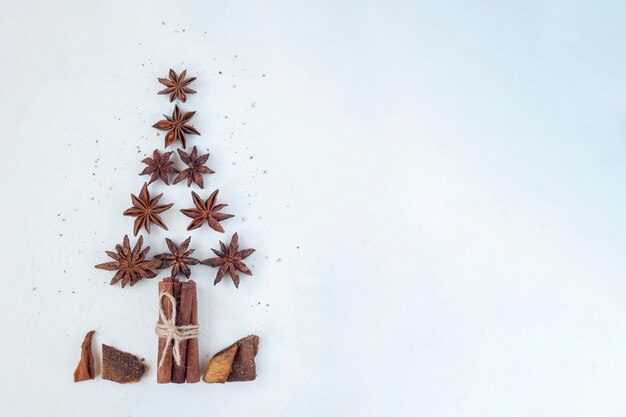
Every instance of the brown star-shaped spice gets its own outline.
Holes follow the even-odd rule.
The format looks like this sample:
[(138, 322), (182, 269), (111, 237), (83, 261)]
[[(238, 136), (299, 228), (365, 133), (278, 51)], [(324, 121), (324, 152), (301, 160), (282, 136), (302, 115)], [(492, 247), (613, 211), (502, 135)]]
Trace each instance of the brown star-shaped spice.
[(229, 247), (227, 248), (224, 243), (220, 241), (220, 250), (211, 249), (217, 256), (217, 257), (204, 260), (200, 263), (214, 267), (219, 267), (214, 283), (214, 285), (220, 282), (226, 273), (228, 273), (236, 286), (238, 288), (240, 280), (239, 276), (239, 272), (249, 275), (252, 275), (251, 270), (241, 261), (251, 255), (256, 249), (247, 249), (239, 251), (238, 239), (238, 235), (236, 232), (232, 237)]
[(167, 87), (157, 94), (169, 94), (169, 100), (172, 102), (177, 99), (184, 103), (187, 99), (186, 94), (194, 94), (197, 92), (187, 86), (197, 78), (195, 77), (186, 78), (186, 69), (178, 76), (174, 70), (170, 69), (169, 72), (169, 79), (163, 78), (158, 78), (159, 82)]
[(195, 145), (190, 155), (179, 149), (176, 151), (179, 153), (180, 159), (189, 167), (181, 171), (178, 176), (174, 179), (173, 184), (175, 184), (187, 178), (187, 186), (190, 187), (193, 181), (201, 188), (203, 188), (203, 179), (202, 174), (211, 174), (215, 172), (204, 165), (207, 161), (209, 157), (209, 153), (199, 156)]
[(129, 216), (136, 217), (134, 224), (134, 235), (136, 236), (141, 228), (144, 227), (147, 232), (150, 233), (150, 224), (153, 223), (166, 230), (169, 230), (160, 217), (159, 214), (167, 210), (173, 206), (173, 204), (159, 205), (157, 204), (163, 194), (160, 194), (153, 198), (151, 198), (148, 189), (148, 184), (145, 182), (138, 197), (131, 193), (131, 199), (134, 206), (123, 212), (124, 215)]
[(181, 271), (188, 279), (192, 273), (188, 265), (195, 265), (199, 263), (199, 260), (194, 258), (189, 257), (196, 249), (188, 249), (192, 237), (188, 237), (180, 246), (176, 246), (170, 239), (166, 238), (166, 242), (170, 253), (164, 253), (154, 256), (162, 262), (158, 269), (164, 269), (172, 266), (171, 275), (172, 277), (176, 277)]
[(187, 230), (192, 230), (201, 227), (205, 219), (208, 223), (209, 227), (219, 232), (224, 232), (224, 230), (219, 223), (221, 221), (235, 216), (231, 214), (218, 213), (222, 208), (229, 206), (226, 204), (216, 204), (216, 201), (219, 190), (215, 190), (209, 197), (206, 202), (201, 199), (198, 194), (192, 191), (192, 196), (196, 209), (185, 209), (179, 210), (186, 216), (194, 219), (187, 228)]
[(172, 152), (167, 152), (160, 154), (155, 148), (152, 158), (148, 157), (141, 161), (148, 166), (138, 175), (151, 175), (148, 185), (157, 180), (160, 179), (167, 185), (169, 185), (168, 173), (178, 173), (179, 171), (173, 167), (173, 161), (169, 161)]
[(131, 252), (128, 235), (124, 235), (123, 245), (115, 245), (116, 252), (106, 251), (107, 255), (115, 260), (115, 262), (109, 262), (101, 264), (95, 266), (96, 268), (111, 271), (118, 270), (109, 284), (114, 285), (121, 280), (122, 289), (128, 282), (132, 286), (138, 281), (143, 278), (153, 278), (157, 275), (150, 269), (157, 268), (161, 263), (156, 260), (146, 260), (145, 258), (151, 247), (149, 246), (142, 250), (141, 247), (143, 243), (143, 237), (140, 236)]
[(186, 141), (185, 134), (195, 134), (200, 135), (200, 133), (192, 126), (186, 124), (194, 115), (196, 111), (190, 112), (182, 113), (176, 104), (172, 117), (165, 115), (166, 120), (162, 120), (153, 125), (154, 128), (164, 131), (168, 131), (165, 137), (165, 147), (169, 146), (177, 140), (181, 142), (183, 148), (186, 148)]

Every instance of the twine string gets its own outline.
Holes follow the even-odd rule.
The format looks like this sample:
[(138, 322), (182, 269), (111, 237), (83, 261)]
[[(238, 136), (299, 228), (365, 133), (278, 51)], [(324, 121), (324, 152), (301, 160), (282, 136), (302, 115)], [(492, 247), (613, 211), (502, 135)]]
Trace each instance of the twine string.
[[(165, 339), (165, 345), (159, 363), (159, 368), (163, 365), (168, 349), (172, 341), (172, 355), (177, 366), (181, 366), (180, 347), (180, 342), (189, 339), (198, 338), (199, 332), (199, 325), (190, 325), (176, 326), (177, 307), (175, 298), (170, 294), (166, 292), (161, 292), (159, 298), (159, 313), (160, 321), (156, 324), (155, 331), (158, 336)], [(163, 298), (167, 298), (170, 302), (172, 309), (171, 317), (168, 319), (163, 307)]]

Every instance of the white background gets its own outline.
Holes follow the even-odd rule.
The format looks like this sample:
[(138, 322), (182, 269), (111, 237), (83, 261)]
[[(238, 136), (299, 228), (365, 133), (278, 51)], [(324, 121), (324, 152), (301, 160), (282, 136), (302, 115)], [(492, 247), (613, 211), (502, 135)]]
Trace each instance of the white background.
[[(0, 38), (1, 201), (0, 414), (28, 416), (477, 416), (624, 416), (626, 412), (626, 238), (626, 25), (626, 6), (620, 1), (350, 2), (1, 1)], [(199, 259), (210, 257), (210, 248), (237, 230), (243, 246), (258, 249), (249, 261), (255, 276), (243, 278), (238, 291), (228, 279), (213, 287), (214, 270), (200, 265), (192, 270), (199, 287), (202, 368), (212, 353), (253, 332), (261, 337), (257, 380), (249, 384), (158, 386), (156, 382), (156, 279), (125, 288), (107, 285), (113, 274), (93, 268), (132, 228), (132, 219), (121, 215), (143, 183), (141, 159), (164, 141), (151, 125), (173, 109), (156, 81), (172, 67), (197, 76), (196, 93), (181, 108), (198, 111), (193, 123), (203, 135), (189, 137), (189, 143), (211, 153), (204, 197), (215, 188), (236, 218), (224, 222), (226, 236), (205, 228), (187, 234), (188, 219), (177, 211), (192, 206), (188, 187), (154, 184), (150, 189), (176, 205), (163, 216), (171, 231), (156, 230), (146, 238), (154, 255), (164, 251), (166, 235), (180, 241), (190, 234)], [(96, 328), (96, 346), (103, 342), (146, 358), (149, 370), (139, 385), (124, 386), (99, 379), (74, 385), (72, 377), (84, 333)]]

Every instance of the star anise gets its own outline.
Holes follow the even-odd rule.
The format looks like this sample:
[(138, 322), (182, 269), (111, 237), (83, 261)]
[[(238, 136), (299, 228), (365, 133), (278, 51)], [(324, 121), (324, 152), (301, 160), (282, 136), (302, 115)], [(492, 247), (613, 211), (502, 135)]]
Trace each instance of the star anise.
[(206, 220), (211, 228), (219, 232), (224, 232), (224, 230), (219, 223), (221, 221), (235, 216), (231, 214), (218, 213), (222, 208), (229, 206), (226, 204), (216, 204), (216, 201), (219, 190), (215, 190), (205, 202), (199, 196), (199, 195), (192, 191), (192, 196), (196, 209), (185, 209), (179, 210), (186, 216), (194, 219), (187, 228), (187, 230), (192, 230), (201, 227), (204, 221)]
[(161, 261), (161, 265), (157, 268), (162, 269), (172, 266), (171, 275), (172, 277), (176, 277), (181, 271), (188, 279), (192, 273), (188, 265), (195, 265), (199, 263), (199, 260), (194, 258), (189, 257), (196, 249), (187, 249), (190, 243), (191, 237), (189, 237), (179, 245), (181, 246), (176, 246), (170, 239), (166, 238), (166, 242), (170, 253), (164, 253), (154, 256)]
[(163, 194), (160, 194), (153, 198), (151, 198), (148, 188), (148, 184), (145, 182), (138, 197), (131, 193), (131, 199), (134, 206), (123, 212), (124, 215), (129, 216), (136, 217), (134, 224), (134, 235), (136, 236), (141, 228), (144, 227), (147, 232), (150, 233), (150, 224), (153, 223), (166, 230), (169, 230), (160, 217), (159, 214), (167, 210), (173, 206), (173, 204), (159, 205), (157, 204)]
[(169, 146), (177, 140), (181, 142), (183, 148), (186, 148), (186, 141), (185, 134), (195, 134), (200, 135), (200, 133), (192, 126), (186, 124), (194, 115), (196, 111), (190, 112), (182, 113), (176, 105), (171, 117), (164, 114), (166, 120), (162, 120), (153, 125), (154, 128), (164, 131), (168, 131), (165, 137), (165, 147)]
[(159, 266), (160, 262), (156, 260), (146, 260), (145, 258), (151, 247), (149, 246), (142, 250), (141, 247), (143, 243), (143, 237), (140, 236), (131, 252), (128, 235), (124, 235), (123, 245), (115, 245), (116, 252), (106, 251), (108, 256), (115, 260), (115, 262), (109, 262), (100, 264), (95, 266), (96, 268), (111, 271), (118, 270), (109, 284), (114, 285), (121, 280), (122, 289), (128, 282), (132, 286), (138, 281), (143, 278), (152, 278), (156, 277), (156, 273), (150, 270)]
[(172, 103), (176, 98), (184, 103), (187, 99), (186, 94), (194, 94), (197, 92), (186, 86), (195, 80), (196, 80), (196, 77), (191, 77), (185, 80), (186, 74), (186, 69), (178, 76), (174, 70), (170, 69), (169, 72), (169, 79), (163, 78), (158, 78), (159, 82), (167, 87), (157, 94), (169, 94), (169, 99)]
[(151, 175), (148, 185), (160, 178), (166, 185), (169, 185), (168, 173), (178, 173), (179, 171), (173, 167), (173, 161), (169, 161), (172, 152), (167, 152), (160, 154), (155, 148), (152, 158), (148, 157), (141, 161), (148, 166), (138, 175)]
[(180, 159), (189, 167), (181, 171), (178, 176), (174, 179), (173, 184), (175, 184), (187, 178), (187, 186), (190, 187), (193, 181), (201, 188), (203, 188), (203, 181), (202, 174), (211, 174), (215, 172), (204, 165), (207, 161), (209, 157), (209, 153), (199, 156), (195, 145), (190, 155), (179, 149), (176, 151), (179, 153)]
[(236, 286), (238, 288), (240, 281), (239, 272), (249, 275), (252, 275), (251, 270), (241, 261), (251, 255), (256, 249), (248, 249), (239, 251), (238, 240), (238, 235), (236, 232), (232, 237), (229, 247), (227, 248), (224, 243), (220, 241), (220, 250), (211, 249), (217, 256), (217, 257), (204, 260), (200, 263), (214, 267), (219, 267), (214, 283), (214, 285), (220, 282), (226, 273), (228, 273)]

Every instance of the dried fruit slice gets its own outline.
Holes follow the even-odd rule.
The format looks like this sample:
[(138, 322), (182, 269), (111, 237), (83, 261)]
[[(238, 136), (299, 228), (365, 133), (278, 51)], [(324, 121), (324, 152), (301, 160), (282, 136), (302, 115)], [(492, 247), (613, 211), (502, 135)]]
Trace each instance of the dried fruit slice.
[(230, 346), (214, 355), (203, 377), (203, 381), (207, 383), (217, 383), (247, 381), (253, 381), (256, 377), (256, 368), (254, 359), (258, 351), (259, 337), (255, 335), (251, 335), (236, 342)]
[(207, 383), (225, 383), (228, 379), (232, 367), (232, 363), (238, 348), (236, 343), (219, 352), (213, 356), (203, 377), (203, 381)]
[(106, 344), (102, 344), (103, 363), (102, 378), (108, 380), (122, 384), (135, 383), (140, 381), (145, 371), (145, 365), (134, 355), (119, 350)]
[(232, 363), (232, 369), (227, 382), (251, 381), (256, 379), (256, 368), (254, 359), (258, 351), (259, 337), (255, 335), (251, 335), (237, 342), (239, 348)]
[(74, 372), (74, 382), (78, 382), (86, 380), (90, 380), (95, 378), (94, 358), (93, 357), (91, 345), (93, 336), (96, 330), (90, 330), (85, 336), (81, 346), (81, 355), (80, 360)]

